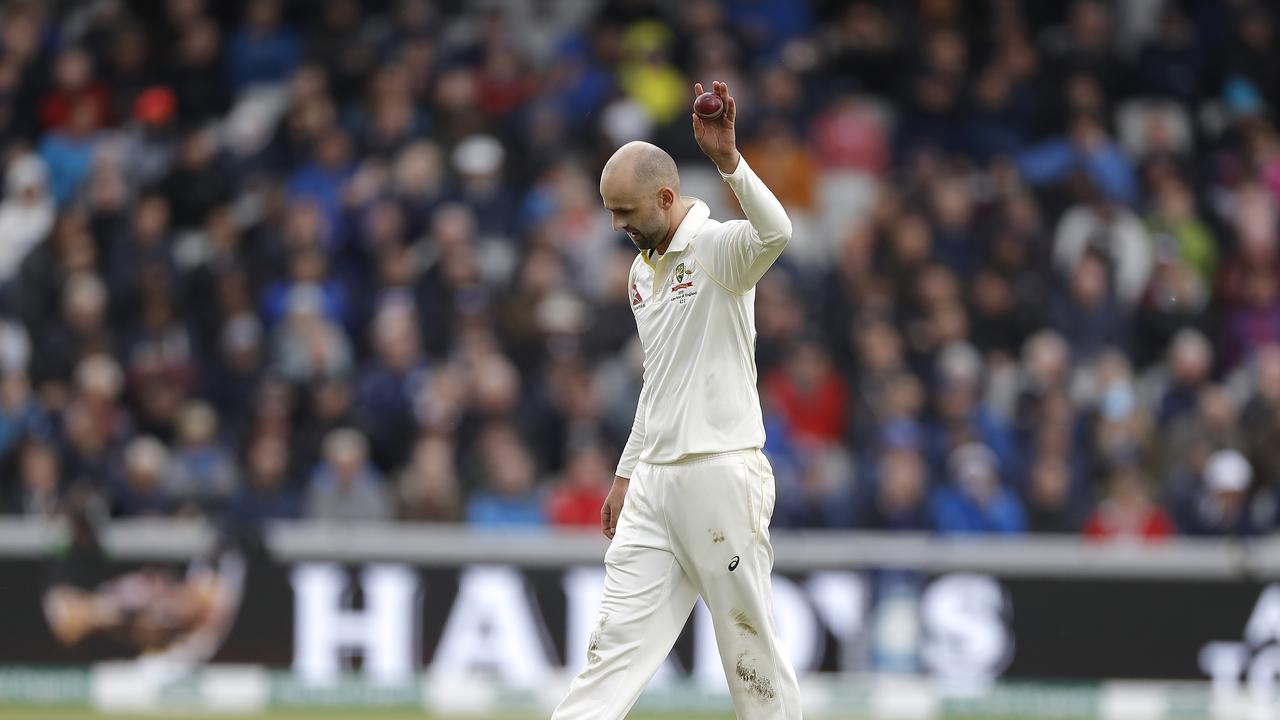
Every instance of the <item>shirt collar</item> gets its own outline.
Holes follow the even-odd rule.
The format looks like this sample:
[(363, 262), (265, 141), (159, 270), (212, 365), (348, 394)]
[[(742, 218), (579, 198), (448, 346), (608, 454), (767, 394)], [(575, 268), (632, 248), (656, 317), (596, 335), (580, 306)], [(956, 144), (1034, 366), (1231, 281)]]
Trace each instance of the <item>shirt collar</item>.
[(680, 196), (685, 200), (693, 201), (691, 205), (681, 222), (668, 247), (667, 253), (682, 251), (687, 248), (690, 240), (709, 218), (710, 210), (706, 203), (699, 199), (689, 196)]

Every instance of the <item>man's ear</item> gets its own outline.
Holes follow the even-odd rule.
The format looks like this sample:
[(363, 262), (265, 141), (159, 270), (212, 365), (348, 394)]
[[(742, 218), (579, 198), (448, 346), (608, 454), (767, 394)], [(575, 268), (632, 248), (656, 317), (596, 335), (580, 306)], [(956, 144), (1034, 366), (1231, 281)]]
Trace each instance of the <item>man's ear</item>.
[(659, 207), (663, 210), (668, 210), (675, 205), (676, 197), (675, 192), (669, 187), (663, 186), (659, 191)]

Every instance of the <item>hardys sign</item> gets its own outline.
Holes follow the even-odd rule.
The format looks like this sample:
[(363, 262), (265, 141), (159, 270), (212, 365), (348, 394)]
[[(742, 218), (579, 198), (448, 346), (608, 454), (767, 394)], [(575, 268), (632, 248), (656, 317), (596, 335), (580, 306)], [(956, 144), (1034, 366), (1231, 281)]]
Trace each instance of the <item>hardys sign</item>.
[[(597, 614), (604, 571), (600, 567), (578, 566), (531, 570), (499, 565), (445, 567), (395, 563), (278, 562), (265, 554), (250, 558), (228, 553), (190, 564), (80, 563), (69, 566), (31, 558), (1, 560), (0, 665), (75, 663), (168, 655), (187, 662), (249, 663), (293, 671), (298, 680), (321, 683), (353, 673), (376, 683), (400, 683), (423, 674), (443, 680), (479, 673), (511, 687), (532, 686), (581, 667)], [(1272, 682), (1280, 672), (1280, 585), (1267, 588), (1256, 582), (1010, 577), (970, 573), (929, 576), (894, 570), (826, 570), (774, 575), (775, 614), (784, 644), (798, 672), (869, 671), (916, 672), (959, 683), (1009, 679), (1207, 679), (1234, 684)], [(725, 683), (707, 609), (699, 605), (656, 682), (689, 676), (710, 686)]]
[[(347, 672), (352, 657), (363, 657), (363, 669), (375, 679), (399, 683), (425, 669), (437, 676), (481, 671), (511, 686), (535, 685), (565, 667), (576, 670), (586, 661), (586, 650), (601, 599), (603, 570), (573, 567), (553, 575), (526, 575), (510, 567), (493, 566), (464, 568), (453, 578), (433, 578), (400, 564), (367, 565), (355, 571), (321, 562), (295, 565), (290, 573), (294, 602), (293, 668), (304, 678), (323, 681)], [(1005, 598), (993, 578), (953, 574), (922, 583), (918, 599), (901, 592), (878, 613), (871, 612), (872, 583), (855, 572), (819, 572), (803, 577), (775, 577), (775, 614), (785, 646), (798, 671), (866, 669), (870, 650), (904, 659), (918, 655), (922, 668), (949, 679), (991, 680), (1003, 670), (1012, 654)], [(710, 684), (723, 684), (723, 672), (706, 606), (700, 605), (658, 680), (688, 673)], [(351, 602), (358, 592), (364, 597), (358, 610)]]

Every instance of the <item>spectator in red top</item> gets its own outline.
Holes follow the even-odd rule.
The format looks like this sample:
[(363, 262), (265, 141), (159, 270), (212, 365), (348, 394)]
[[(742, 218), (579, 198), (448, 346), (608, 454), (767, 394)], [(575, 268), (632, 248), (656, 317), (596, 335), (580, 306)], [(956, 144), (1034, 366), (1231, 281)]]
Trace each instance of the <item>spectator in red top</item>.
[(836, 443), (843, 437), (849, 412), (848, 394), (844, 380), (835, 369), (826, 350), (815, 341), (805, 340), (795, 346), (782, 366), (772, 372), (765, 382), (764, 389), (769, 405), (782, 415), (797, 443), (822, 445)]
[(102, 84), (96, 81), (93, 76), (92, 57), (81, 48), (69, 48), (58, 56), (54, 69), (54, 87), (40, 100), (39, 111), (40, 125), (43, 130), (54, 130), (63, 128), (69, 124), (74, 109), (84, 101), (91, 105), (94, 124), (91, 130), (99, 129), (108, 122), (110, 106), (108, 96)]
[(1166, 538), (1174, 533), (1174, 525), (1168, 514), (1151, 500), (1136, 453), (1125, 453), (1113, 460), (1109, 471), (1107, 495), (1086, 519), (1083, 529), (1085, 537), (1096, 540), (1135, 540), (1154, 541)]
[(547, 514), (552, 524), (559, 526), (598, 526), (601, 510), (609, 488), (609, 479), (612, 473), (609, 459), (601, 447), (593, 445), (579, 449), (570, 456), (563, 477), (548, 497)]

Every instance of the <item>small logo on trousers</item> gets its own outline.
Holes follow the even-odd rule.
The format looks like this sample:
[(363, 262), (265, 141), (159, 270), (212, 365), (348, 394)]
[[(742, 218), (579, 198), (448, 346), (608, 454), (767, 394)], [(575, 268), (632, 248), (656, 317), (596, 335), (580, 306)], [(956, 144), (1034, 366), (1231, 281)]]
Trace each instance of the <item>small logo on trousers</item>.
[(728, 571), (733, 572), (738, 565), (740, 560), (739, 556), (734, 555), (732, 558), (728, 566)]

